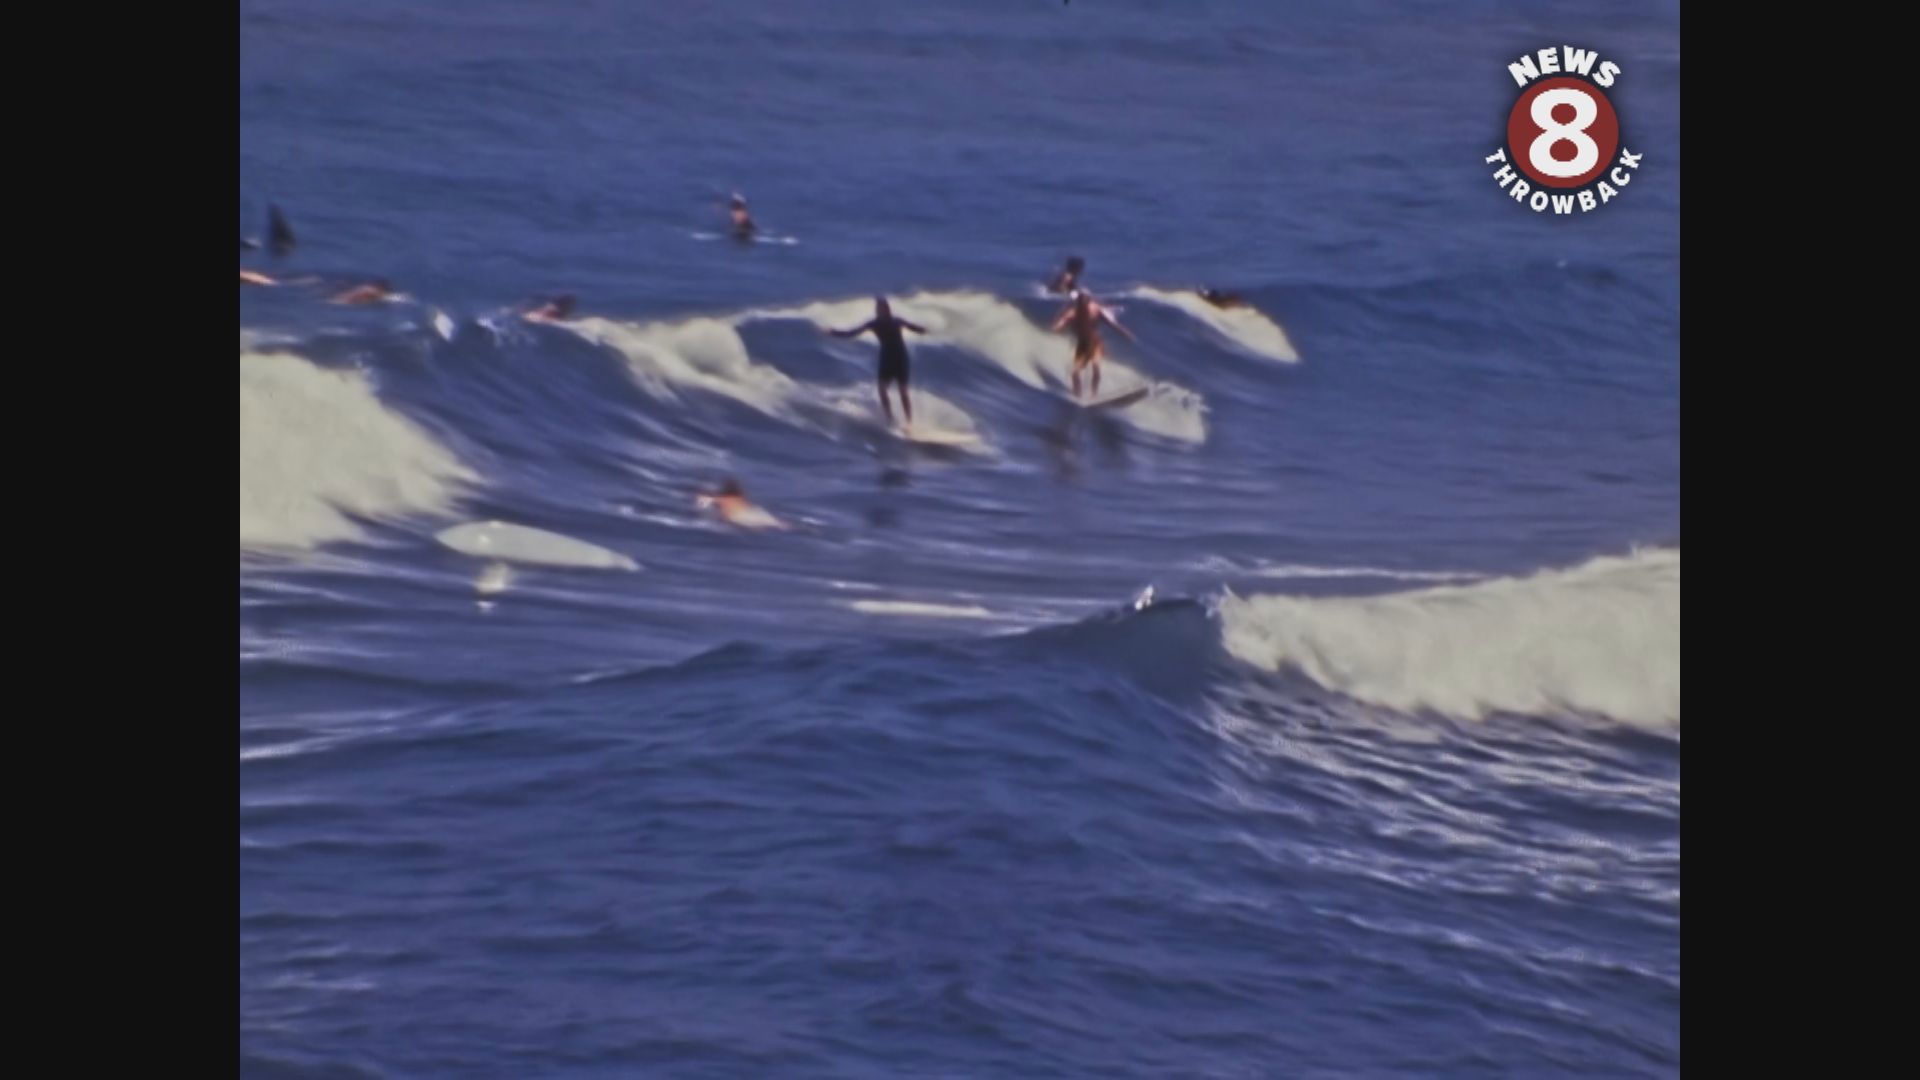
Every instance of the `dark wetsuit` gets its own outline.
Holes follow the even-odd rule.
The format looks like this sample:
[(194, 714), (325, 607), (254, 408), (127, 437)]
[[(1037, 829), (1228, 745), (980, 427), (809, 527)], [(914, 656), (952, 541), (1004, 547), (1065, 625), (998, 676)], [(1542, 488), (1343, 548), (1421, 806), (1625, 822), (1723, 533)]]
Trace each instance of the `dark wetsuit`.
[(847, 332), (842, 336), (853, 337), (871, 330), (880, 343), (878, 381), (882, 387), (891, 382), (898, 382), (904, 386), (909, 383), (909, 359), (902, 331), (903, 327), (924, 334), (924, 328), (895, 316), (887, 319), (876, 318), (856, 329)]

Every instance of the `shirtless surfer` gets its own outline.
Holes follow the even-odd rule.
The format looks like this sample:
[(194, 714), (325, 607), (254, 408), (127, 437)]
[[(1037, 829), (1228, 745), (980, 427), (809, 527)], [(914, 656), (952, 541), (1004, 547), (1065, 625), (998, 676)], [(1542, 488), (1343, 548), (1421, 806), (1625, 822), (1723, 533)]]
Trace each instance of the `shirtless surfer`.
[(695, 507), (712, 509), (724, 521), (737, 527), (760, 529), (788, 529), (789, 525), (748, 501), (741, 486), (736, 479), (729, 478), (715, 491), (702, 493), (695, 498)]
[(1108, 310), (1094, 300), (1088, 291), (1082, 289), (1074, 291), (1072, 304), (1063, 311), (1051, 327), (1055, 332), (1070, 327), (1075, 338), (1073, 364), (1071, 377), (1073, 397), (1080, 398), (1080, 374), (1083, 367), (1092, 366), (1092, 394), (1097, 397), (1100, 385), (1100, 361), (1104, 353), (1104, 344), (1098, 328), (1103, 321), (1111, 325), (1131, 341), (1137, 341), (1133, 334), (1118, 322)]
[(395, 298), (396, 294), (387, 280), (383, 278), (379, 278), (357, 285), (337, 294), (330, 298), (331, 303), (345, 305), (366, 305), (386, 302)]
[(571, 295), (564, 294), (543, 300), (539, 306), (523, 311), (520, 316), (526, 321), (549, 323), (561, 321), (571, 316), (576, 306), (576, 299)]

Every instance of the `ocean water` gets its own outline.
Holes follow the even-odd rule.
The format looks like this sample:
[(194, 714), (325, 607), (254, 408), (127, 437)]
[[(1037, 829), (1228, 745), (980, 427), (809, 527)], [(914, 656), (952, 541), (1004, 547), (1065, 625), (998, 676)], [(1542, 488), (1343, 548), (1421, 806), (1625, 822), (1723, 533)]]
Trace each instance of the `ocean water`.
[[(286, 258), (243, 252), (241, 263), (300, 283), (240, 292), (240, 1068), (243, 1076), (940, 1076), (944, 1077), (1665, 1076), (1679, 1073), (1679, 5), (1248, 0), (668, 3), (243, 0), (240, 10), (240, 230), (258, 236), (274, 203), (300, 240)], [(1521, 53), (1560, 43), (1596, 49), (1624, 71), (1611, 97), (1642, 166), (1617, 201), (1564, 221), (1519, 208), (1490, 179)], [(1068, 347), (1037, 284), (1070, 253), (1139, 342), (1110, 337), (1105, 387), (1151, 387), (1134, 407), (1088, 412), (1065, 400)], [(891, 436), (873, 404), (874, 343), (823, 334), (864, 321), (878, 292), (929, 333), (910, 337), (918, 427), (973, 440), (931, 447)], [(695, 499), (729, 476), (783, 529), (728, 526)], [(324, 303), (330, 287), (385, 276), (405, 299), (364, 309)], [(537, 326), (512, 315), (531, 295), (576, 294), (579, 319)], [(719, 239), (734, 189), (777, 243)], [(1198, 285), (1236, 291), (1252, 308), (1220, 313), (1193, 296)]]

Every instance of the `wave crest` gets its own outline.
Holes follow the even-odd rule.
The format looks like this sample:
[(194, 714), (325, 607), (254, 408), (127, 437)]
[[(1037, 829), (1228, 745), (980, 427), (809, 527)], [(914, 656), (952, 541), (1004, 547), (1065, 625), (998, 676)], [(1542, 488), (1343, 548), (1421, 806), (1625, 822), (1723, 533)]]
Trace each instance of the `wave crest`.
[(356, 372), (325, 370), (290, 352), (248, 352), (240, 353), (240, 546), (257, 550), (310, 549), (323, 543), (357, 538), (361, 532), (352, 517), (379, 519), (449, 512), (462, 485), (478, 478), (418, 425), (383, 406), (366, 377)]
[(1474, 721), (1497, 711), (1549, 716), (1602, 716), (1640, 727), (1678, 730), (1680, 715), (1680, 551), (1658, 550), (1597, 559), (1569, 570), (1364, 598), (1226, 597), (1220, 605), (1224, 645), (1238, 659), (1268, 670), (1295, 669), (1327, 689), (1370, 703), (1406, 712), (1427, 710)]

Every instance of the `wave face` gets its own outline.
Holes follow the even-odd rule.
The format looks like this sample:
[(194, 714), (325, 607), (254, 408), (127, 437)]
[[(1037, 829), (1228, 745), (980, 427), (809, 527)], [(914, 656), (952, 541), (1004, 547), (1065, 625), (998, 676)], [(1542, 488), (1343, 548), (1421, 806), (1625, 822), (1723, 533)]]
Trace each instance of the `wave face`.
[(1140, 285), (1119, 295), (1151, 301), (1178, 309), (1204, 325), (1237, 348), (1258, 357), (1289, 363), (1296, 362), (1301, 358), (1282, 328), (1269, 317), (1251, 308), (1220, 308), (1208, 302), (1193, 290), (1170, 290)]
[[(1443, 20), (1402, 4), (901, 3), (565, 5), (283, 0), (240, 5), (241, 234), (258, 238), (279, 206), (299, 246), (242, 252), (242, 266), (292, 283), (242, 289), (238, 761), (242, 1076), (817, 1077), (1677, 1076), (1679, 1069), (1679, 42), (1675, 7), (1451, 4)], [(1612, 100), (1643, 166), (1618, 200), (1577, 221), (1541, 221), (1477, 171), (1512, 87), (1489, 42), (1534, 49), (1540, 25), (1623, 65)], [(1041, 282), (1071, 254), (1137, 341), (1109, 333), (1101, 394), (1145, 386), (1134, 405), (1087, 409), (1070, 399), (1070, 341)], [(881, 412), (874, 340), (827, 336), (870, 319), (876, 293), (928, 332), (910, 336), (912, 426)], [(409, 299), (361, 308), (326, 303), (334, 281), (386, 277)], [(739, 187), (771, 243), (732, 241), (720, 203)], [(573, 294), (577, 318), (527, 321), (532, 300)], [(1228, 312), (1198, 300), (1200, 284), (1245, 298)]]

